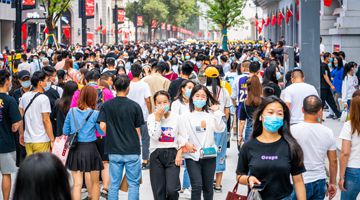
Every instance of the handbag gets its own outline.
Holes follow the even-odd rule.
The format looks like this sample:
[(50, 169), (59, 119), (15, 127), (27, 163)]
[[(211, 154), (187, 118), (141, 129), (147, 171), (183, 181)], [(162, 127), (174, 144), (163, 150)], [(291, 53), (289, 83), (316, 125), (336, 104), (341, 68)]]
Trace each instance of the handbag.
[(52, 153), (58, 157), (63, 164), (64, 166), (66, 163), (69, 152), (69, 149), (66, 143), (68, 136), (64, 135), (63, 135), (56, 137), (56, 138), (53, 145), (52, 152)]
[(244, 195), (237, 194), (237, 191), (239, 183), (237, 182), (233, 190), (228, 192), (226, 199), (227, 200), (247, 200), (247, 196), (242, 196)]
[(77, 145), (77, 139), (78, 133), (83, 127), (91, 116), (94, 111), (94, 110), (91, 111), (78, 129), (78, 125), (75, 117), (74, 110), (73, 108), (71, 113), (72, 113), (76, 130), (73, 134), (71, 134), (67, 137), (66, 146), (67, 148), (72, 149), (76, 147)]
[(200, 154), (200, 159), (216, 158), (217, 156), (217, 147), (216, 149), (213, 145), (213, 147), (202, 147), (205, 145), (201, 145), (201, 143), (199, 139), (196, 134), (196, 131), (194, 131), (192, 126), (191, 126), (191, 123), (189, 119), (189, 121), (191, 127), (192, 127), (192, 131), (197, 141), (202, 148), (199, 150)]

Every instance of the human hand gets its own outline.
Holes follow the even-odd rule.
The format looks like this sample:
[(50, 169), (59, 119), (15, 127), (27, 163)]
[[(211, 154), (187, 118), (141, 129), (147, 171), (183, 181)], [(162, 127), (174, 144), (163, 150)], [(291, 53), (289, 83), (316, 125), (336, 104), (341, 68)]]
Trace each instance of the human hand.
[(241, 146), (243, 139), (242, 135), (241, 137), (240, 135), (238, 138), (238, 145)]
[(329, 184), (327, 189), (326, 196), (330, 197), (329, 198), (329, 200), (333, 199), (335, 197), (337, 190), (336, 185), (334, 184)]
[(175, 159), (175, 165), (177, 166), (181, 166), (182, 164), (183, 158), (181, 152), (178, 152)]
[(252, 189), (256, 183), (257, 184), (260, 185), (261, 183), (256, 177), (252, 176), (251, 176), (248, 178), (249, 182), (248, 180), (250, 188)]
[(193, 153), (197, 151), (196, 146), (194, 144), (190, 143), (186, 143), (185, 148), (186, 146), (186, 148), (189, 153)]
[(159, 107), (155, 110), (154, 115), (155, 115), (155, 119), (156, 121), (160, 121), (163, 116), (164, 116), (165, 112), (165, 108), (166, 107), (162, 106), (160, 107)]
[(219, 108), (219, 105), (215, 104), (211, 106), (210, 109), (214, 112), (218, 110), (219, 110), (220, 106)]
[(342, 105), (344, 105), (344, 109), (347, 109), (348, 108), (348, 104), (346, 102)]
[(24, 136), (22, 135), (20, 135), (19, 138), (19, 143), (23, 146), (25, 146), (24, 140)]
[(336, 91), (336, 89), (332, 84), (331, 89), (331, 90)]
[(346, 191), (346, 188), (344, 186), (344, 179), (342, 178), (341, 177), (338, 183), (339, 189), (342, 191)]

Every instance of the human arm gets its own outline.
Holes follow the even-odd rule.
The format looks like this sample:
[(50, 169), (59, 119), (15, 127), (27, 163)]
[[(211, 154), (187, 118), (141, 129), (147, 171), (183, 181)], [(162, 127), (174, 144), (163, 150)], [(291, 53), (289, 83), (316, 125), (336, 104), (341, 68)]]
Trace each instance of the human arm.
[(346, 191), (346, 188), (344, 187), (345, 175), (346, 168), (347, 166), (351, 151), (351, 141), (343, 139), (342, 140), (342, 144), (340, 157), (340, 161), (339, 180), (338, 184), (341, 191)]
[(245, 120), (239, 120), (238, 127), (238, 143), (240, 146), (243, 139), (242, 135), (244, 128), (245, 124)]
[(336, 150), (330, 150), (327, 152), (327, 156), (329, 160), (329, 164), (330, 178), (329, 182), (328, 191), (329, 199), (331, 199), (335, 197), (337, 189), (336, 190), (336, 185), (337, 167), (337, 159)]
[[(149, 116), (147, 120), (148, 132), (149, 135), (152, 139), (157, 140), (160, 138), (162, 133), (161, 128), (161, 120), (162, 116), (164, 113), (164, 108), (161, 108), (154, 113)], [(161, 116), (157, 116), (160, 112), (163, 114)], [(160, 109), (161, 111), (159, 111)]]
[(41, 113), (42, 117), (42, 121), (47, 135), (49, 138), (52, 145), (54, 141), (54, 136), (52, 128), (52, 126), (50, 118), (50, 113)]
[(11, 123), (11, 130), (12, 132), (16, 132), (19, 128), (20, 124), (22, 120), (22, 118), (15, 99), (13, 98), (12, 98), (9, 103), (9, 111)]
[[(24, 130), (25, 132), (24, 127), (24, 121), (22, 121), (24, 120), (20, 121), (19, 126), (19, 142), (22, 146), (26, 145), (24, 143)], [(24, 111), (22, 107), (19, 107), (19, 111), (22, 117), (24, 116)]]
[(106, 123), (104, 122), (100, 122), (100, 128), (105, 134), (106, 132)]
[(302, 174), (300, 174), (292, 176), (293, 183), (297, 199), (300, 200), (306, 200), (306, 191), (303, 179)]
[(227, 122), (229, 120), (230, 114), (230, 107), (225, 107), (224, 112), (226, 120)]
[(346, 77), (345, 77), (342, 83), (342, 94), (341, 99), (345, 109), (349, 108), (348, 107), (347, 102), (347, 91), (348, 87), (347, 89), (348, 85), (347, 87), (348, 82), (348, 78)]
[(213, 105), (209, 108), (213, 111), (214, 119), (214, 124), (213, 124), (215, 132), (222, 132), (226, 129), (226, 125), (223, 120), (224, 114), (224, 113), (219, 110), (219, 105)]
[(151, 105), (151, 101), (150, 97), (146, 98), (145, 99), (146, 105), (149, 113), (151, 113), (151, 108), (152, 110)]

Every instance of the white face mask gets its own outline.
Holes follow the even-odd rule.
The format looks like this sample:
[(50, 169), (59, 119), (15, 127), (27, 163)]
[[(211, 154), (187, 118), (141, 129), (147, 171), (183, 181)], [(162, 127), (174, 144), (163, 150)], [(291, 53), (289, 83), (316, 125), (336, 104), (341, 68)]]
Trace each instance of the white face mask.
[(59, 82), (57, 75), (54, 82), (54, 85), (58, 85), (58, 81)]

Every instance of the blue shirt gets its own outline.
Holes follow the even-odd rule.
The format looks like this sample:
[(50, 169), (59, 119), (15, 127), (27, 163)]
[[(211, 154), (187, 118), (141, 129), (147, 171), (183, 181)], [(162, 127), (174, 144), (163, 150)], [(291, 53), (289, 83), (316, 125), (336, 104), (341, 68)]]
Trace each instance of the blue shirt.
[(342, 91), (342, 84), (344, 71), (344, 67), (343, 67), (340, 69), (337, 68), (335, 69), (331, 72), (331, 76), (333, 77), (332, 85), (333, 84), (336, 90), (336, 93), (341, 93)]
[(92, 110), (81, 110), (77, 108), (71, 108), (68, 113), (65, 120), (63, 128), (63, 133), (66, 135), (74, 134), (76, 131), (75, 124), (72, 112), (74, 111), (75, 120), (76, 120), (78, 128), (81, 128), (78, 132), (78, 142), (92, 142), (96, 140), (96, 136), (95, 131), (96, 129), (101, 135), (105, 134), (101, 131), (99, 124), (98, 125), (97, 120), (99, 113), (99, 111), (94, 111), (91, 116), (82, 128), (81, 127), (86, 118)]

